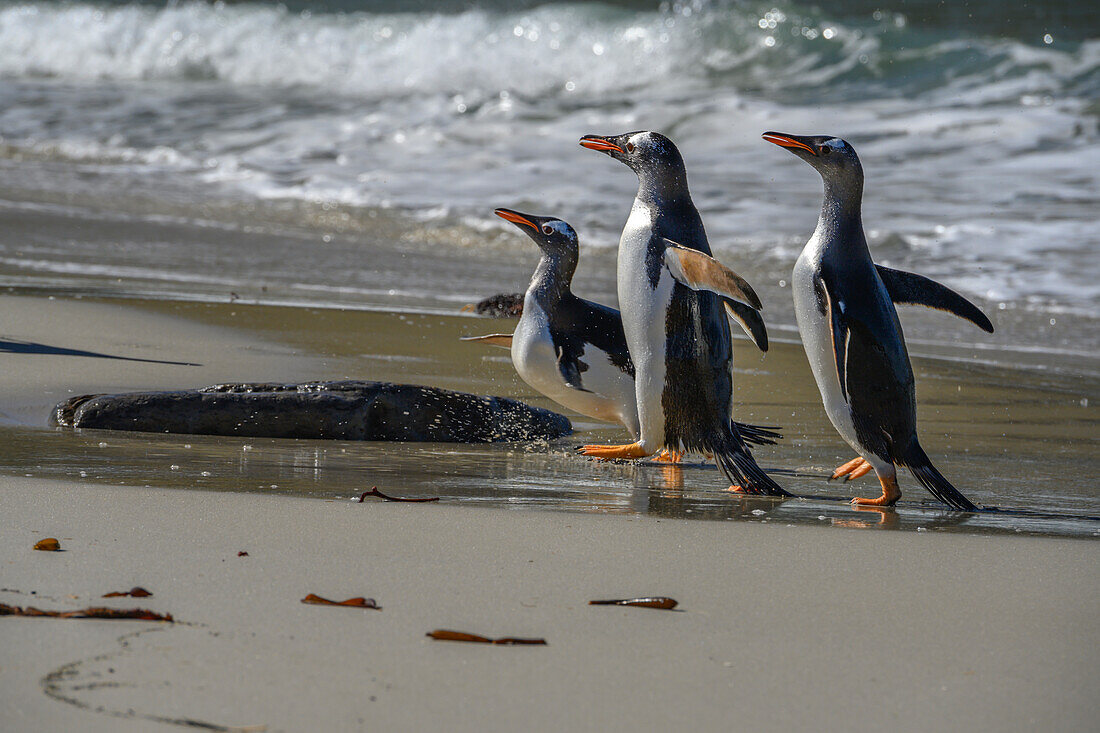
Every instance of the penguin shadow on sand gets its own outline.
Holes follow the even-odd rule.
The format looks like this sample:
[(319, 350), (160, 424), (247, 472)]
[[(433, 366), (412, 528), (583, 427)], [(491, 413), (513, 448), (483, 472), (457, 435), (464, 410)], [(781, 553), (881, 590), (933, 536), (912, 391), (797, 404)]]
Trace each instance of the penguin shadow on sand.
[(132, 357), (104, 353), (49, 345), (30, 341), (0, 338), (0, 353), (31, 355), (65, 356), (94, 358), (144, 363), (180, 366), (203, 366), (199, 363)]

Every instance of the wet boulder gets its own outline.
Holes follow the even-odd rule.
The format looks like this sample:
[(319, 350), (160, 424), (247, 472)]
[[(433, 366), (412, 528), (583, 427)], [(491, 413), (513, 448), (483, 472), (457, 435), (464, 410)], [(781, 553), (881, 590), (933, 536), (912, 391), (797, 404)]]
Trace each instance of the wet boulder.
[(551, 439), (570, 434), (573, 428), (565, 416), (508, 398), (476, 395), (425, 386), (363, 381), (342, 381), (295, 384), (256, 383), (224, 384), (193, 390), (77, 396), (55, 406), (52, 423), (59, 426), (150, 432), (259, 437), (386, 441), (475, 443)]

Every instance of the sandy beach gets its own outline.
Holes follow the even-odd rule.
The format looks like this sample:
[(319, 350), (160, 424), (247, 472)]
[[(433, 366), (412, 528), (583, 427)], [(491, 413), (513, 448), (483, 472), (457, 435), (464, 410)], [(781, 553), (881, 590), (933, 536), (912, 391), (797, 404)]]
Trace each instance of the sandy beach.
[[(177, 623), (5, 618), (0, 625), (0, 720), (5, 730), (150, 730), (172, 723), (222, 728), (266, 726), (266, 730), (731, 730), (1083, 730), (1097, 719), (1100, 624), (1094, 609), (1100, 585), (1095, 540), (1029, 536), (941, 522), (919, 494), (890, 516), (820, 502), (796, 511), (760, 504), (733, 510), (715, 471), (684, 469), (679, 488), (648, 469), (594, 465), (553, 446), (317, 446), (317, 441), (258, 441), (51, 430), (43, 426), (52, 403), (73, 392), (198, 386), (230, 379), (295, 379), (406, 375), (410, 381), (432, 381), (440, 319), (402, 315), (297, 311), (218, 305), (3, 297), (4, 343), (39, 345), (4, 351), (0, 396), (10, 446), (1, 483), (2, 604), (69, 610), (98, 604), (171, 613)], [(481, 382), (447, 349), (451, 377), (434, 383), (529, 397), (496, 357), (470, 353)], [(530, 495), (511, 512), (473, 492), (460, 467), (482, 463), (484, 481), (544, 482), (541, 502), (571, 511), (540, 511)], [(429, 640), (432, 629), (547, 639), (547, 647), (504, 647)], [(440, 503), (404, 504), (352, 500), (370, 481), (396, 494), (444, 496)], [(658, 595), (678, 599), (677, 610), (587, 606), (588, 600)], [(309, 592), (334, 600), (371, 596), (382, 611), (302, 605)], [(827, 454), (802, 467), (815, 487), (840, 449), (833, 440)], [(363, 342), (384, 338), (405, 360), (370, 360)], [(405, 327), (354, 333), (345, 326), (352, 320), (394, 319)], [(150, 599), (99, 598), (134, 585), (152, 591)], [(35, 541), (57, 536), (64, 553), (35, 552)], [(720, 508), (747, 521), (692, 521)], [(456, 318), (451, 330), (492, 328), (493, 322)], [(797, 454), (818, 443), (810, 436), (782, 449)], [(578, 421), (578, 430), (610, 435), (615, 431)], [(759, 405), (764, 419), (789, 406)], [(907, 531), (864, 531), (890, 523)], [(928, 362), (933, 375), (952, 367)], [(825, 511), (814, 525), (804, 514)]]
[[(268, 730), (825, 730), (1087, 730), (1097, 717), (1097, 544), (1072, 540), (929, 535), (489, 510), (454, 506), (335, 502), (216, 493), (99, 487), (4, 478), (3, 567), (4, 602), (52, 608), (104, 604), (171, 612), (179, 623), (3, 618), (2, 715), (6, 730), (148, 730), (151, 719), (194, 720), (217, 726), (266, 725)], [(499, 647), (429, 640), (424, 634), (438, 627), (495, 636), (545, 637), (547, 647)], [(675, 611), (587, 606), (588, 599), (667, 595), (681, 603)], [(330, 598), (373, 597), (382, 611), (302, 605), (308, 592)], [(151, 590), (153, 598), (102, 602), (100, 594), (137, 585)], [(45, 533), (60, 537), (65, 553), (33, 552), (30, 546)]]

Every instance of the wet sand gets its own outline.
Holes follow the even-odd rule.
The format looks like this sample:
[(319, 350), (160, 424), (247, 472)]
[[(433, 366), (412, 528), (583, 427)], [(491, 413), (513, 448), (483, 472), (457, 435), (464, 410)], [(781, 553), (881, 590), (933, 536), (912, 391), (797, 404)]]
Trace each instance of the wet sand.
[[(876, 491), (873, 477), (848, 485), (824, 480), (833, 468), (852, 456), (826, 419), (800, 344), (778, 341), (764, 359), (742, 338), (736, 351), (738, 419), (782, 428), (786, 438), (778, 445), (757, 450), (757, 459), (793, 493), (814, 498), (783, 502), (733, 499), (715, 468), (692, 460), (680, 470), (657, 465), (599, 464), (572, 455), (575, 444), (622, 440), (622, 430), (571, 413), (577, 434), (549, 445), (372, 444), (43, 430), (51, 406), (70, 394), (202, 386), (220, 381), (370, 379), (402, 381), (519, 398), (550, 409), (560, 409), (517, 378), (505, 350), (460, 342), (458, 337), (511, 329), (514, 321), (428, 314), (160, 301), (43, 301), (15, 298), (11, 307), (14, 339), (127, 356), (203, 363), (198, 367), (56, 355), (0, 353), (13, 367), (0, 377), (0, 409), (12, 414), (0, 430), (8, 449), (0, 459), (0, 471), (116, 483), (344, 498), (375, 485), (452, 500), (506, 507), (543, 507), (698, 518), (820, 523), (853, 522), (888, 527), (1050, 533), (1092, 537), (1100, 523), (1078, 519), (1100, 516), (1100, 495), (1095, 484), (1097, 440), (1095, 407), (1100, 401), (1100, 380), (1059, 372), (916, 358), (921, 439), (935, 462), (975, 503), (1016, 513), (973, 515), (945, 511), (906, 473), (900, 477), (904, 495), (898, 511), (885, 515), (854, 511), (841, 500)], [(50, 332), (86, 310), (89, 320), (76, 339)], [(136, 325), (102, 330), (123, 313), (141, 321)]]
[[(897, 512), (856, 512), (837, 501), (857, 488), (825, 484), (822, 474), (849, 455), (820, 413), (803, 357), (793, 344), (777, 344), (764, 362), (739, 349), (740, 418), (785, 427), (787, 441), (759, 457), (792, 490), (825, 498), (777, 503), (732, 499), (714, 469), (592, 464), (568, 452), (575, 442), (617, 437), (616, 430), (578, 418), (575, 439), (544, 446), (381, 445), (64, 431), (45, 428), (49, 408), (72, 392), (194, 387), (225, 380), (387, 378), (538, 400), (513, 375), (505, 353), (457, 343), (456, 336), (501, 330), (507, 322), (444, 316), (206, 304), (0, 297), (0, 376), (3, 603), (51, 608), (140, 605), (175, 615), (179, 623), (1, 618), (0, 717), (6, 729), (146, 730), (152, 720), (192, 720), (222, 726), (266, 725), (270, 729), (626, 730), (660, 728), (782, 730), (1082, 730), (1098, 718), (1097, 542), (1027, 534), (1095, 535), (1095, 384), (1053, 373), (919, 359), (916, 364), (923, 433), (930, 455), (979, 502), (1043, 514), (1009, 519), (941, 511), (912, 481)], [(429, 641), (423, 634), (435, 628), (548, 639), (549, 647), (507, 648)], [(586, 606), (593, 598), (670, 595), (681, 603), (679, 612)], [(391, 494), (442, 496), (440, 503), (409, 505), (349, 501), (374, 483)], [(304, 606), (298, 601), (310, 592), (331, 598), (374, 597), (383, 611)], [(155, 593), (150, 599), (102, 601), (97, 596), (138, 584)], [(58, 536), (66, 553), (52, 554), (29, 549), (42, 536)]]

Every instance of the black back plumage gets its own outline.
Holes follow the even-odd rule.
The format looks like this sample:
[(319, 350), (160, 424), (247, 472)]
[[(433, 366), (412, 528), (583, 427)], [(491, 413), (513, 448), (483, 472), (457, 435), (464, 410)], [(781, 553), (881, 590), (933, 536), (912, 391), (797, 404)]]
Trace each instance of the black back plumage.
[(586, 351), (589, 344), (605, 352), (612, 365), (633, 378), (635, 373), (634, 365), (630, 357), (619, 311), (575, 296), (569, 289), (569, 283), (565, 282), (565, 291), (557, 295), (556, 302), (540, 303), (549, 318), (549, 329), (563, 373), (575, 374), (579, 385), (583, 388), (583, 372), (587, 370)]
[[(840, 312), (838, 317), (843, 319), (845, 348), (844, 363), (837, 366), (856, 432), (861, 444), (885, 461), (900, 462), (901, 453), (916, 434), (914, 377), (897, 314), (888, 294), (878, 281), (872, 268), (849, 265), (844, 272), (834, 272), (826, 262), (815, 280), (818, 311), (826, 315), (827, 302)], [(842, 280), (845, 285), (842, 292), (835, 285)]]

